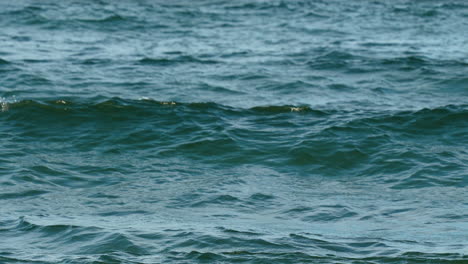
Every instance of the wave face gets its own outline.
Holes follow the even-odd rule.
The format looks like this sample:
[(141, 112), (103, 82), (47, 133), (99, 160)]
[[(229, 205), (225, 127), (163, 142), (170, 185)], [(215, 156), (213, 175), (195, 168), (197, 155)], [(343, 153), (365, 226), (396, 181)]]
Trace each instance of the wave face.
[(467, 263), (468, 113), (468, 62), (466, 24), (468, 6), (463, 0), (444, 3), (433, 1), (234, 1), (43, 1), (0, 2), (0, 227), (0, 263), (71, 264), (152, 263)]

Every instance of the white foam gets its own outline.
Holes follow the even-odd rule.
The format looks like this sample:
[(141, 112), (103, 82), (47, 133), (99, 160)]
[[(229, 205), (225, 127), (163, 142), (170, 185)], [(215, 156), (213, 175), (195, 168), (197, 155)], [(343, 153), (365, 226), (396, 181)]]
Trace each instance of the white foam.
[(12, 100), (8, 100), (4, 97), (0, 97), (0, 110), (1, 112), (5, 112), (9, 110), (11, 102), (12, 103), (18, 102), (17, 101), (16, 97), (13, 97)]

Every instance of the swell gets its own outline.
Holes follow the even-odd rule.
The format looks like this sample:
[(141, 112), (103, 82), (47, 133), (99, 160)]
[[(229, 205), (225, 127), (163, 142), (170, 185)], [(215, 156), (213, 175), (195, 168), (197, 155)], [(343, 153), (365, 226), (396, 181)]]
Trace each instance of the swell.
[(177, 125), (194, 124), (194, 122), (185, 122), (192, 118), (197, 124), (211, 126), (223, 123), (228, 127), (235, 121), (245, 121), (247, 132), (261, 131), (263, 127), (270, 127), (278, 131), (285, 131), (291, 128), (311, 128), (310, 132), (319, 135), (335, 137), (344, 136), (352, 137), (356, 134), (379, 135), (390, 136), (391, 133), (399, 133), (406, 138), (417, 137), (423, 130), (425, 135), (434, 135), (442, 133), (448, 136), (462, 136), (458, 139), (463, 141), (467, 138), (461, 134), (467, 129), (468, 111), (468, 105), (450, 105), (434, 108), (426, 108), (414, 111), (406, 110), (397, 111), (393, 110), (368, 111), (339, 109), (334, 105), (332, 110), (324, 106), (314, 109), (305, 105), (282, 105), (258, 106), (246, 109), (227, 106), (211, 102), (189, 103), (170, 101), (156, 101), (151, 99), (131, 100), (114, 98), (104, 100), (96, 99), (62, 100), (64, 99), (43, 101), (33, 100), (24, 100), (15, 102), (1, 101), (1, 107), (0, 118), (12, 125), (33, 125), (38, 128), (48, 128), (52, 123), (59, 126), (74, 123), (79, 126), (83, 126), (90, 122), (104, 121), (108, 124), (125, 124), (125, 122), (147, 126), (156, 121), (174, 123), (174, 119), (180, 121)]
[(109, 23), (122, 22), (128, 20), (124, 17), (116, 14), (108, 16), (102, 18), (88, 19), (79, 19), (76, 21), (91, 23)]
[[(247, 109), (235, 108), (214, 103), (184, 103), (168, 101), (140, 100), (127, 100), (114, 98), (98, 102), (63, 100), (40, 101), (28, 100), (5, 104), (0, 115), (4, 125), (0, 131), (4, 136), (2, 140), (17, 148), (24, 148), (24, 144), (35, 146), (34, 152), (45, 150), (51, 153), (72, 153), (80, 157), (90, 152), (106, 155), (137, 153), (142, 161), (150, 162), (154, 159), (182, 158), (219, 166), (236, 166), (244, 164), (258, 164), (276, 168), (279, 172), (332, 177), (346, 176), (383, 178), (390, 188), (401, 189), (441, 186), (465, 187), (468, 183), (463, 176), (466, 151), (462, 146), (468, 143), (468, 105), (449, 105), (437, 108), (414, 111), (373, 111), (316, 109), (306, 106), (264, 106)], [(54, 183), (62, 184), (61, 179), (53, 179)], [(82, 177), (87, 177), (84, 170)]]
[(1, 58), (0, 59), (0, 65), (5, 65), (10, 64), (10, 62)]
[[(129, 16), (106, 11), (98, 4), (92, 7), (95, 12), (86, 12), (86, 10), (81, 10), (72, 14), (64, 14), (60, 12), (64, 7), (59, 4), (49, 4), (49, 6), (27, 6), (17, 10), (7, 11), (2, 13), (3, 19), (9, 25), (13, 25), (17, 26), (19, 23), (26, 26), (36, 26), (48, 30), (65, 30), (88, 29), (100, 31), (108, 31), (141, 30), (149, 28), (164, 28), (167, 26), (155, 23), (150, 24), (136, 16)], [(125, 13), (123, 10), (121, 13)]]
[(201, 59), (191, 56), (177, 56), (179, 57), (169, 58), (144, 58), (139, 60), (138, 63), (142, 65), (164, 66), (168, 66), (181, 63), (187, 63), (208, 64), (215, 64), (219, 63), (218, 61), (214, 60)]
[(325, 117), (335, 115), (350, 115), (355, 111), (355, 117), (348, 123), (352, 125), (362, 122), (372, 125), (384, 125), (388, 123), (389, 129), (392, 124), (399, 123), (402, 130), (412, 126), (416, 129), (421, 128), (436, 128), (443, 124), (458, 123), (463, 124), (467, 117), (468, 105), (449, 105), (433, 108), (425, 108), (418, 110), (404, 110), (398, 111), (384, 110), (368, 112), (366, 117), (359, 109), (352, 110), (346, 109), (338, 110), (337, 105), (330, 109), (325, 106), (320, 106), (314, 109), (306, 105), (275, 105), (257, 106), (249, 108), (237, 108), (223, 105), (212, 102), (195, 102), (189, 103), (173, 101), (159, 101), (147, 98), (137, 100), (117, 98), (105, 99), (97, 98), (85, 98), (42, 100), (23, 100), (10, 102), (3, 97), (1, 101), (3, 108), (2, 118), (8, 118), (14, 122), (14, 116), (33, 114), (38, 116), (50, 114), (64, 114), (82, 116), (87, 115), (91, 118), (95, 115), (116, 113), (131, 117), (139, 118), (142, 113), (149, 115), (169, 110), (198, 114), (210, 113), (236, 117), (242, 115), (258, 116), (294, 113), (320, 117)]
[(33, 112), (39, 115), (43, 114), (52, 113), (60, 114), (66, 113), (79, 115), (84, 114), (90, 114), (109, 113), (125, 113), (129, 116), (133, 116), (137, 117), (143, 112), (150, 114), (152, 112), (156, 113), (160, 110), (166, 110), (170, 109), (178, 111), (197, 111), (209, 113), (222, 112), (226, 114), (276, 114), (296, 112), (312, 113), (319, 115), (326, 115), (327, 111), (315, 110), (307, 106), (284, 105), (260, 106), (253, 107), (249, 109), (235, 108), (211, 102), (198, 102), (188, 103), (172, 101), (159, 101), (150, 99), (132, 100), (118, 98), (106, 99), (108, 100), (90, 99), (66, 100), (62, 99), (54, 100), (23, 100), (9, 103), (6, 99), (2, 100), (4, 116), (10, 114), (14, 114), (29, 113)]
[(46, 23), (49, 20), (40, 14), (40, 13), (44, 11), (44, 9), (38, 6), (27, 6), (21, 9), (4, 12), (0, 13), (3, 17), (4, 18), (11, 19), (11, 22), (16, 21), (20, 21), (20, 23), (28, 25), (33, 25)]
[(0, 260), (2, 255), (9, 256), (8, 251), (18, 257), (24, 257), (23, 261), (33, 259), (34, 255), (31, 245), (40, 243), (42, 250), (41, 258), (46, 251), (49, 256), (60, 257), (77, 254), (84, 255), (104, 255), (116, 252), (130, 256), (142, 256), (148, 253), (146, 249), (137, 245), (129, 236), (119, 233), (96, 227), (81, 226), (66, 224), (52, 224), (44, 225), (32, 223), (22, 217), (17, 220), (1, 221), (2, 227), (0, 230), (2, 237), (10, 239), (15, 238), (22, 238), (15, 244), (23, 246), (23, 251), (18, 248), (14, 249), (7, 247), (6, 250), (0, 253)]
[[(156, 260), (166, 263), (177, 263), (188, 261), (206, 263), (206, 262), (279, 263), (338, 263), (357, 262), (370, 263), (415, 263), (431, 261), (450, 264), (463, 263), (468, 260), (467, 256), (455, 253), (432, 253), (417, 245), (412, 241), (401, 241), (370, 237), (346, 238), (338, 239), (317, 234), (302, 232), (272, 235), (267, 233), (249, 231), (244, 229), (219, 226), (210, 229), (210, 232), (200, 232), (181, 229), (167, 229), (148, 232), (129, 229), (125, 231), (119, 232), (104, 228), (64, 224), (37, 224), (22, 217), (15, 220), (1, 221), (0, 233), (5, 238), (16, 237), (16, 246), (21, 246), (21, 250), (6, 246), (0, 253), (0, 260), (4, 263), (145, 263), (150, 259), (152, 263)], [(41, 254), (37, 255), (36, 243), (41, 245)], [(155, 243), (161, 246), (156, 247), (150, 246)]]
[[(358, 73), (386, 71), (391, 72), (396, 70), (406, 72), (427, 69), (427, 72), (439, 71), (443, 68), (447, 67), (464, 70), (467, 64), (463, 59), (432, 58), (419, 53), (409, 54), (404, 54), (382, 57), (374, 55), (371, 57), (361, 51), (356, 51), (318, 48), (318, 49), (289, 54), (288, 57), (293, 60), (293, 64), (301, 65), (305, 65), (315, 70), (341, 70), (347, 73)], [(359, 44), (365, 48), (382, 45), (381, 43), (371, 42), (363, 42)], [(290, 64), (291, 60), (279, 62), (275, 61), (274, 63)]]

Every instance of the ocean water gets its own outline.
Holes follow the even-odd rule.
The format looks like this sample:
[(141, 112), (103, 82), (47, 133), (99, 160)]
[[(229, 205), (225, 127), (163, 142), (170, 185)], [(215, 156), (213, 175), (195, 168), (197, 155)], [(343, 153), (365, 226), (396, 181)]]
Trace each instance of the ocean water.
[(342, 263), (365, 264), (396, 263), (468, 263), (468, 1), (442, 1), (420, 0), (370, 1), (352, 0), (292, 1), (228, 0), (174, 1), (32, 1), (0, 1), (0, 263), (62, 264), (147, 263)]

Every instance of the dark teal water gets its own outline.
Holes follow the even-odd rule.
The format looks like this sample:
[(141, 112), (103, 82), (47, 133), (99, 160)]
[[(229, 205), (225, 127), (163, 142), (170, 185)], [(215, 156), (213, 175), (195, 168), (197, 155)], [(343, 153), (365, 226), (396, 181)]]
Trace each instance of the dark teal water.
[(107, 263), (347, 263), (360, 264), (395, 263), (468, 263), (468, 3), (464, 1), (277, 1), (27, 1), (0, 1), (0, 208), (0, 263), (50, 264)]

